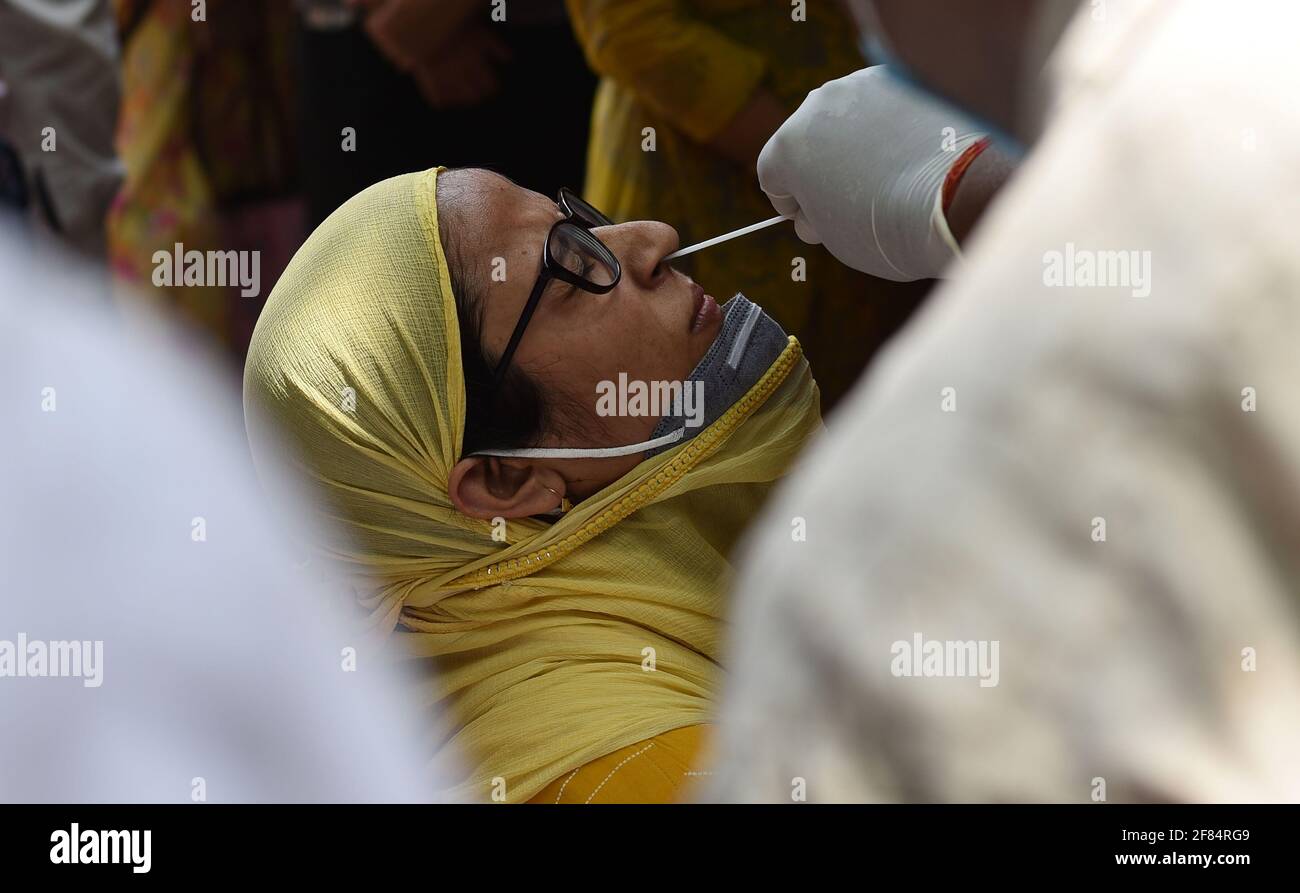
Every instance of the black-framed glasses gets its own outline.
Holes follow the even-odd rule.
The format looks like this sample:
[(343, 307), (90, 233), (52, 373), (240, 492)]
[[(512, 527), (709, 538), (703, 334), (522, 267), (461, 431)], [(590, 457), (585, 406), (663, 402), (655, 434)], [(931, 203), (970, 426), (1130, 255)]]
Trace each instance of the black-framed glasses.
[(590, 232), (592, 228), (615, 225), (613, 221), (566, 188), (560, 188), (557, 203), (565, 215), (564, 219), (557, 221), (548, 232), (542, 256), (542, 268), (507, 345), (494, 370), (493, 388), (499, 385), (548, 284), (554, 278), (593, 294), (605, 294), (616, 287), (621, 277), (621, 265), (612, 251)]

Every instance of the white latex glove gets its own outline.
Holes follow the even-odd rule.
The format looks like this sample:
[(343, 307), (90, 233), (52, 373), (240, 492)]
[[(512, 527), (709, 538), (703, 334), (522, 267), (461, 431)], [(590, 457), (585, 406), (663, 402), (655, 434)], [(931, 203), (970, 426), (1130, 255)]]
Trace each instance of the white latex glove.
[(941, 191), (949, 170), (967, 148), (983, 136), (968, 119), (895, 79), (884, 66), (874, 66), (830, 82), (815, 90), (769, 140), (760, 154), (757, 168), (760, 184), (779, 213), (794, 220), (799, 237), (810, 244), (822, 243), (840, 261), (857, 270), (894, 281), (905, 281), (938, 276), (958, 252), (941, 209)]

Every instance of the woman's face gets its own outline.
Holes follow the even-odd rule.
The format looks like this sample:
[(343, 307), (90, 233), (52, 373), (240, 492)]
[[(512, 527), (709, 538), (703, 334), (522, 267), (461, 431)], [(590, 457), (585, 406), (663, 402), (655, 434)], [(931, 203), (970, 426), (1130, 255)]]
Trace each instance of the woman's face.
[[(647, 440), (660, 420), (650, 416), (600, 416), (597, 411), (598, 385), (626, 375), (628, 381), (684, 381), (712, 345), (722, 325), (718, 304), (694, 281), (662, 261), (680, 246), (676, 230), (661, 222), (638, 221), (591, 230), (617, 257), (623, 270), (618, 286), (604, 295), (591, 294), (557, 279), (549, 282), (512, 360), (535, 381), (550, 404), (567, 406), (565, 432), (547, 432), (542, 446), (573, 447), (617, 446)], [(542, 268), (542, 254), (548, 231), (564, 214), (553, 199), (520, 187), (501, 176), (484, 170), (463, 169), (442, 172), (438, 183), (453, 186), (455, 227), (473, 292), (483, 298), (482, 346), (492, 358), (502, 354)], [(569, 498), (582, 498), (611, 482), (642, 461), (640, 454), (613, 459), (569, 459), (546, 463), (565, 475)]]

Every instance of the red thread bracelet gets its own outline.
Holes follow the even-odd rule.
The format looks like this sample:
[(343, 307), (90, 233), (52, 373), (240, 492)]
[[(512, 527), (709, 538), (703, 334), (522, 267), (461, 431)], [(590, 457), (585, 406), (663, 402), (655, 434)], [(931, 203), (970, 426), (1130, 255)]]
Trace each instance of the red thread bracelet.
[(975, 142), (962, 153), (950, 169), (944, 181), (942, 192), (942, 211), (946, 216), (959, 184), (967, 170), (974, 161), (992, 142), (991, 138), (986, 136)]

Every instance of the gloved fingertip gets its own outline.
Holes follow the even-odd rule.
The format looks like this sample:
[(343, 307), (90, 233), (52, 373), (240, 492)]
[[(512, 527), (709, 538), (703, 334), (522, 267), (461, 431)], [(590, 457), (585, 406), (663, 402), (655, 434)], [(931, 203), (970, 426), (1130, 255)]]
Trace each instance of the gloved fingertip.
[(800, 239), (806, 243), (814, 245), (821, 244), (821, 239), (815, 228), (801, 211), (794, 218), (795, 227), (796, 233)]
[(800, 213), (800, 206), (797, 200), (794, 196), (768, 193), (768, 197), (777, 213), (785, 217), (793, 219)]

